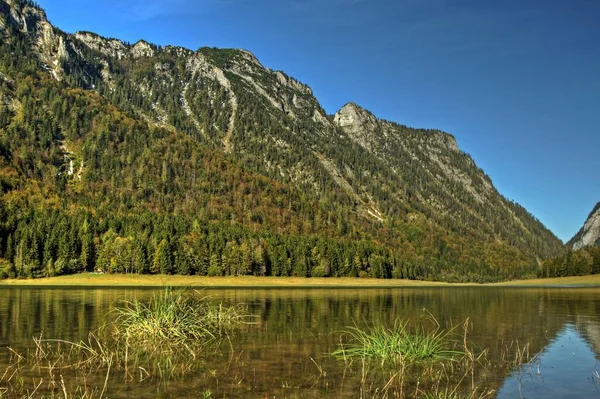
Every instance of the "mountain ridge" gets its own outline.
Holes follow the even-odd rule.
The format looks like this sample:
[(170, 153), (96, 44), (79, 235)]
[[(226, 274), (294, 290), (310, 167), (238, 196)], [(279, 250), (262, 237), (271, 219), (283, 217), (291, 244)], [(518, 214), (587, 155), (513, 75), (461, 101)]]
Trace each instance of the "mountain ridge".
[[(562, 243), (525, 209), (503, 197), (469, 155), (460, 150), (453, 135), (432, 129), (416, 129), (381, 119), (354, 103), (347, 103), (330, 119), (308, 86), (282, 72), (266, 68), (247, 50), (200, 47), (196, 52), (175, 46), (156, 46), (141, 40), (132, 45), (84, 31), (68, 35), (47, 22), (46, 14), (29, 1), (0, 1), (0, 32), (5, 38), (2, 72), (22, 86), (27, 86), (23, 73), (33, 78), (46, 72), (48, 79), (41, 77), (31, 91), (48, 114), (44, 116), (62, 128), (48, 144), (62, 149), (80, 171), (80, 182), (68, 179), (66, 188), (84, 186), (89, 179), (115, 180), (114, 190), (123, 191), (125, 182), (135, 180), (135, 176), (124, 176), (100, 162), (93, 164), (86, 159), (99, 157), (90, 148), (102, 149), (104, 137), (90, 124), (92, 135), (74, 127), (90, 117), (89, 108), (99, 95), (106, 113), (113, 107), (134, 122), (140, 138), (156, 129), (187, 136), (194, 146), (223, 154), (232, 169), (253, 172), (252, 180), (264, 177), (295, 192), (298, 216), (307, 226), (296, 226), (293, 235), (318, 235), (322, 221), (307, 204), (318, 201), (329, 226), (336, 226), (338, 240), (353, 234), (373, 243), (372, 253), (385, 249), (385, 276), (391, 276), (395, 267), (419, 271), (420, 278), (456, 278), (468, 274), (507, 276), (514, 272), (535, 274), (540, 259), (562, 252)], [(287, 255), (295, 262), (307, 256), (319, 273), (332, 270), (331, 263), (342, 264), (354, 256), (327, 261), (330, 266), (321, 265), (322, 255)], [(61, 109), (58, 100), (49, 101), (47, 91), (60, 93), (68, 98), (75, 96), (72, 115)], [(359, 269), (370, 275), (376, 274), (367, 254), (362, 254)], [(40, 176), (65, 165), (49, 165), (40, 153)], [(5, 90), (3, 95), (28, 99), (28, 90)], [(192, 196), (190, 185), (172, 198), (177, 201)], [(21, 124), (12, 111), (6, 114), (8, 127)], [(93, 235), (100, 248), (107, 232), (100, 228)], [(175, 161), (156, 154), (169, 176), (169, 164)], [(155, 254), (160, 243), (150, 236), (149, 251)], [(198, 173), (185, 167), (175, 180)], [(221, 260), (230, 251), (219, 247), (214, 251)], [(271, 221), (269, 228), (292, 234), (288, 230)], [(242, 218), (238, 223), (243, 230), (253, 226)], [(123, 163), (113, 154), (105, 154), (112, 163)], [(110, 136), (105, 144), (122, 145)], [(8, 165), (22, 165), (16, 159), (7, 159)], [(116, 197), (112, 206), (126, 203)], [(26, 173), (20, 171), (20, 178), (29, 181)], [(136, 163), (122, 154), (126, 162)], [(242, 245), (238, 237), (234, 246)], [(157, 188), (147, 187), (152, 194)], [(225, 191), (215, 196), (230, 195)]]

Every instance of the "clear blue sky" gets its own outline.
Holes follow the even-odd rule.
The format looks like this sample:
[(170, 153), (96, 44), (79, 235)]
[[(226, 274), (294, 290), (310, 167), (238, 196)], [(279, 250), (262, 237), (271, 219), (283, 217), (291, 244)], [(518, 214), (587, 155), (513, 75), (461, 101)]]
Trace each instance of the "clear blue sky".
[(141, 38), (162, 45), (173, 44), (195, 49), (204, 46), (245, 48), (255, 53), (265, 66), (282, 70), (310, 85), (326, 111), (333, 113), (348, 101), (354, 101), (383, 118), (416, 127), (438, 128), (455, 135), (461, 148), (471, 154), (479, 166), (490, 176), (501, 193), (525, 206), (561, 239), (568, 240), (581, 226), (600, 196), (600, 3), (596, 0), (385, 0), (38, 0), (53, 24), (66, 31), (86, 30), (132, 42)]

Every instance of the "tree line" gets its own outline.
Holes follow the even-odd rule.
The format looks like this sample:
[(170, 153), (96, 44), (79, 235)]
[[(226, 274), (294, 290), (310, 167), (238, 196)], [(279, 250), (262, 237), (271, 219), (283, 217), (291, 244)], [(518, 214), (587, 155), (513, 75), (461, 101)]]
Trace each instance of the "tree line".
[(540, 271), (539, 277), (557, 277), (580, 276), (596, 274), (600, 274), (600, 247), (589, 246), (579, 250), (567, 249), (562, 255), (545, 260)]

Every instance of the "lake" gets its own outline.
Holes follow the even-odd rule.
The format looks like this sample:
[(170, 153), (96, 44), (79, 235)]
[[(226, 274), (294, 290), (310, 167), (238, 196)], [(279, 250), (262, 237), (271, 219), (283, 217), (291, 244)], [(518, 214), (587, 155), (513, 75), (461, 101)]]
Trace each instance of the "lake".
[[(209, 398), (344, 398), (419, 397), (431, 393), (438, 397), (537, 398), (600, 398), (600, 290), (596, 288), (511, 288), (477, 287), (362, 289), (213, 289), (202, 292), (225, 304), (244, 303), (255, 317), (251, 325), (192, 360), (194, 368), (172, 378), (149, 378), (142, 367), (134, 370), (104, 369), (83, 374), (70, 368), (43, 364), (21, 366), (19, 377), (10, 378), (20, 357), (36, 351), (33, 338), (87, 341), (89, 332), (101, 327), (121, 300), (135, 298), (148, 301), (156, 289), (122, 289), (28, 288), (0, 288), (0, 378), (0, 397), (17, 397), (17, 384), (21, 395), (64, 397), (64, 389), (71, 395), (87, 389), (94, 397), (123, 398), (127, 397), (154, 398), (204, 397)], [(468, 348), (479, 357), (468, 370), (450, 364), (442, 371), (453, 378), (428, 377), (426, 368), (414, 368), (401, 379), (397, 369), (374, 362), (345, 362), (330, 355), (344, 341), (349, 327), (368, 328), (378, 325), (392, 327), (399, 318), (415, 328), (450, 330), (454, 340), (462, 345), (466, 327)]]

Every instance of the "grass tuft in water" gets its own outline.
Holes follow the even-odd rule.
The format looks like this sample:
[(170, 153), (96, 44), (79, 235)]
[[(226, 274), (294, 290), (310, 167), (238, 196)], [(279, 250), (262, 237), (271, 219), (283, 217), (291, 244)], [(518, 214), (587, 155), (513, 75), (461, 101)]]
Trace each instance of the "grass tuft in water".
[[(11, 363), (4, 372), (0, 372), (0, 399), (5, 397), (94, 398), (103, 398), (109, 388), (109, 379), (116, 379), (116, 372), (128, 382), (158, 381), (159, 387), (175, 378), (199, 371), (205, 366), (206, 356), (220, 351), (220, 338), (231, 335), (251, 322), (244, 305), (226, 306), (216, 302), (196, 291), (166, 289), (153, 296), (149, 302), (134, 300), (121, 302), (109, 316), (103, 327), (89, 334), (87, 341), (72, 342), (60, 339), (46, 339), (34, 337), (35, 348), (22, 354), (10, 350)], [(211, 397), (210, 391), (206, 391), (203, 397)], [(34, 376), (32, 386), (28, 376)]]
[(450, 336), (453, 330), (444, 331), (438, 328), (430, 332), (421, 327), (411, 331), (406, 321), (396, 320), (392, 329), (381, 326), (373, 326), (362, 329), (355, 326), (348, 329), (343, 333), (347, 341), (331, 354), (336, 358), (344, 361), (357, 359), (378, 360), (383, 364), (387, 363), (396, 364), (410, 364), (428, 362), (452, 361), (465, 354), (461, 351), (455, 349)]
[(247, 324), (249, 316), (244, 306), (225, 306), (215, 303), (197, 291), (177, 290), (168, 288), (160, 293), (155, 294), (149, 302), (143, 302), (136, 299), (123, 302), (121, 306), (115, 308), (116, 317), (111, 326), (115, 340), (132, 347), (142, 347), (148, 349), (158, 349), (168, 347), (205, 345), (219, 338), (230, 334)]

